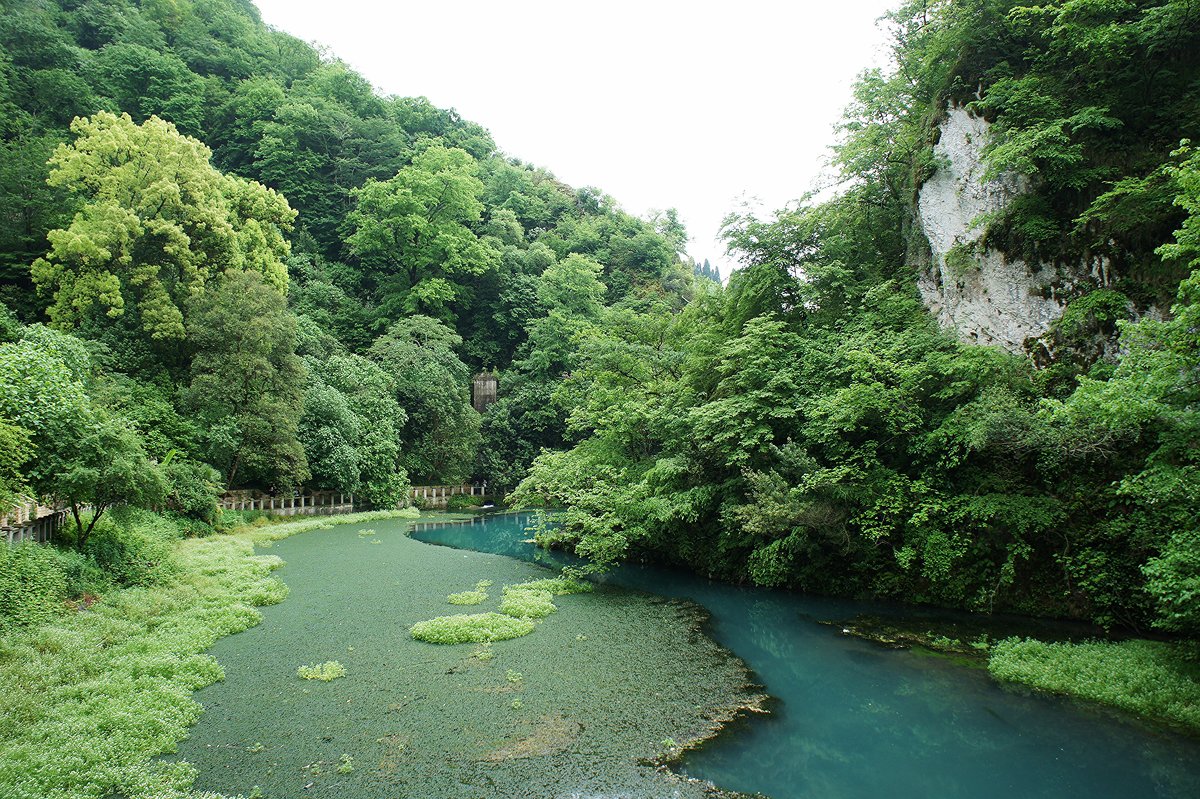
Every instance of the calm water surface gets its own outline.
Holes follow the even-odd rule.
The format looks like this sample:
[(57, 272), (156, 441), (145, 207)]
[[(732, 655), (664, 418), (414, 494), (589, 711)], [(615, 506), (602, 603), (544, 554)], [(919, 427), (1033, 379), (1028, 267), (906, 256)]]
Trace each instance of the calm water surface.
[[(984, 672), (908, 651), (888, 650), (818, 622), (869, 613), (887, 615), (905, 611), (889, 606), (834, 600), (720, 584), (686, 573), (656, 568), (625, 567), (605, 579), (667, 597), (691, 598), (712, 613), (711, 635), (750, 665), (775, 702), (772, 715), (743, 721), (688, 758), (682, 771), (730, 790), (764, 793), (773, 799), (950, 798), (979, 799), (1165, 797), (1200, 798), (1200, 741), (1153, 730), (1102, 710), (1052, 698), (1026, 695), (997, 685)], [(524, 543), (526, 515), (499, 514), (452, 525), (418, 524), (412, 536), (426, 542), (552, 563), (563, 559)]]

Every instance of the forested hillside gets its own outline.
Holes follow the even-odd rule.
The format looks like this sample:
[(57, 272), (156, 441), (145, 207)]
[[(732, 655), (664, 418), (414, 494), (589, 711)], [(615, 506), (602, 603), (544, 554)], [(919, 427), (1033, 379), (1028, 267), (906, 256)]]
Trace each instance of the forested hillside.
[[(890, 66), (862, 74), (833, 151), (842, 191), (827, 202), (802, 201), (769, 219), (745, 214), (728, 219), (728, 242), (744, 263), (725, 291), (698, 297), (678, 314), (618, 311), (587, 341), (563, 391), (581, 398), (569, 419), (575, 447), (540, 456), (517, 494), (523, 503), (566, 506), (565, 527), (542, 535), (603, 563), (644, 556), (672, 559), (721, 578), (830, 593), (886, 596), (980, 610), (1004, 609), (1095, 620), (1105, 624), (1200, 633), (1200, 305), (1200, 159), (1187, 140), (1200, 134), (1200, 10), (1192, 2), (1067, 0), (1031, 7), (1007, 0), (905, 3), (888, 18), (895, 46)], [(962, 105), (993, 123), (984, 151), (991, 174), (1016, 174), (1029, 190), (986, 224), (986, 247), (1064, 265), (1101, 251), (1110, 269), (1101, 280), (1076, 284), (1046, 360), (961, 343), (934, 323), (916, 292), (915, 275), (927, 247), (915, 222), (916, 192), (941, 167), (932, 150), (948, 108)], [(1157, 304), (1166, 313), (1130, 322), (1137, 309)]]
[[(523, 503), (564, 508), (563, 525), (541, 535), (605, 565), (640, 556), (670, 560), (725, 579), (829, 593), (897, 597), (957, 607), (1066, 616), (1137, 628), (1200, 632), (1200, 351), (1200, 158), (1188, 141), (1200, 134), (1200, 10), (1184, 0), (1062, 0), (1031, 8), (1006, 0), (905, 3), (888, 18), (895, 50), (889, 66), (862, 74), (833, 148), (840, 190), (828, 200), (804, 199), (772, 216), (730, 216), (725, 233), (742, 266), (724, 288), (714, 270), (682, 256), (686, 234), (673, 212), (640, 221), (595, 188), (574, 189), (498, 150), (486, 130), (420, 98), (384, 97), (338, 60), (261, 23), (252, 5), (234, 0), (0, 0), (0, 218), (0, 337), (0, 477), (6, 495), (34, 494), (100, 510), (125, 504), (168, 508), (196, 532), (212, 522), (213, 496), (225, 488), (351, 490), (379, 507), (398, 502), (407, 482), (486, 480)], [(916, 274), (928, 249), (914, 215), (919, 188), (944, 165), (933, 155), (941, 121), (958, 106), (992, 124), (984, 152), (992, 175), (1017, 175), (1028, 190), (986, 224), (985, 248), (1056, 265), (1103, 259), (1103, 276), (1058, 287), (1070, 301), (1038, 358), (963, 343), (935, 323), (917, 293)], [(501, 398), (481, 417), (468, 402), (469, 374), (498, 367)], [(81, 517), (75, 537), (82, 547), (94, 522)]]
[[(664, 301), (679, 308), (691, 293), (692, 265), (680, 259), (684, 233), (671, 213), (652, 223), (633, 218), (595, 188), (574, 189), (498, 151), (486, 130), (420, 98), (384, 97), (337, 59), (262, 24), (252, 4), (235, 0), (166, 2), (3, 0), (0, 24), (0, 219), (0, 297), (4, 305), (0, 368), (5, 498), (20, 491), (103, 509), (107, 502), (167, 506), (202, 526), (211, 520), (214, 493), (229, 487), (284, 491), (299, 486), (350, 492), (381, 507), (396, 504), (408, 482), (457, 482), (472, 478), (512, 485), (540, 447), (562, 444), (567, 410), (551, 398), (559, 377), (573, 365), (572, 335), (593, 325), (602, 307)], [(480, 367), (505, 369), (505, 398), (486, 422), (469, 405), (469, 374)]]

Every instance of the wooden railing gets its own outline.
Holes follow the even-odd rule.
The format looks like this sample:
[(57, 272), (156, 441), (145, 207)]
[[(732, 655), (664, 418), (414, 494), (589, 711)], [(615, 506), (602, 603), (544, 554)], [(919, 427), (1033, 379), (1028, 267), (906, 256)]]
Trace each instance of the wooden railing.
[[(302, 515), (329, 515), (351, 513), (358, 509), (354, 495), (340, 492), (323, 491), (277, 496), (248, 491), (228, 492), (218, 499), (218, 507), (225, 510), (260, 511), (279, 516)], [(66, 520), (68, 513), (67, 508), (42, 505), (31, 499), (25, 497), (21, 502), (0, 516), (0, 538), (11, 544), (31, 539), (43, 543), (50, 540)], [(487, 495), (487, 485), (412, 486), (409, 492), (410, 502), (429, 508), (445, 508), (451, 496), (465, 495), (484, 499)]]

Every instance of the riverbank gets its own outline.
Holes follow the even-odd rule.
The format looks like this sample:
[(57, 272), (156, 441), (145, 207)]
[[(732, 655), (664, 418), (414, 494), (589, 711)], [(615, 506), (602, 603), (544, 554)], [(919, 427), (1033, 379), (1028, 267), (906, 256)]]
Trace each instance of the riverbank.
[(850, 620), (826, 622), (845, 634), (868, 640), (887, 648), (906, 649), (943, 658), (967, 667), (986, 669), (997, 682), (1024, 686), (1035, 691), (1114, 708), (1149, 723), (1200, 738), (1200, 645), (1194, 642), (1138, 639), (1104, 640), (1099, 630), (1084, 625), (1049, 620), (983, 616), (964, 620), (962, 612), (946, 611), (946, 618), (924, 608), (912, 618), (860, 616)]
[(999, 681), (1026, 685), (1040, 691), (1103, 704), (1200, 738), (1200, 645), (1194, 643), (1154, 641), (1138, 639), (1124, 641), (1046, 642), (1028, 638), (1010, 638), (998, 642), (990, 648), (987, 666), (990, 674)]
[(287, 587), (271, 575), (283, 562), (271, 555), (255, 555), (255, 546), (314, 529), (397, 516), (404, 512), (376, 512), (240, 528), (233, 533), (180, 541), (175, 545), (173, 574), (158, 586), (118, 589), (74, 612), (61, 614), (43, 624), (0, 638), (0, 795), (14, 799), (93, 799), (112, 795), (168, 799), (187, 796), (194, 770), (184, 764), (155, 763), (154, 756), (173, 750), (202, 712), (192, 692), (223, 678), (223, 667), (205, 651), (217, 640), (257, 624), (262, 617), (258, 607), (278, 603), (287, 596)]

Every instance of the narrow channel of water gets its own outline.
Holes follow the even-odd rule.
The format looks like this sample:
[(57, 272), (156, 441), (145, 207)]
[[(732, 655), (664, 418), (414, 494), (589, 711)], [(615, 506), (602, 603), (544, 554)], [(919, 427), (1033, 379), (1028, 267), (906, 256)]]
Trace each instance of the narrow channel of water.
[[(997, 685), (985, 672), (909, 651), (888, 650), (818, 622), (865, 614), (895, 614), (897, 608), (725, 585), (682, 572), (650, 567), (624, 567), (607, 580), (667, 597), (691, 598), (712, 613), (711, 635), (747, 662), (776, 701), (772, 716), (749, 719), (685, 760), (683, 771), (727, 789), (762, 793), (773, 798), (873, 799), (877, 797), (963, 799), (1054, 797), (1193, 799), (1200, 795), (1200, 742), (1144, 726), (1101, 709), (1049, 697), (1033, 696)], [(524, 542), (526, 514), (496, 514), (460, 524), (417, 525), (412, 537), (425, 542), (543, 562), (562, 559)]]

